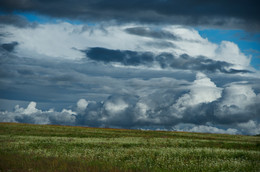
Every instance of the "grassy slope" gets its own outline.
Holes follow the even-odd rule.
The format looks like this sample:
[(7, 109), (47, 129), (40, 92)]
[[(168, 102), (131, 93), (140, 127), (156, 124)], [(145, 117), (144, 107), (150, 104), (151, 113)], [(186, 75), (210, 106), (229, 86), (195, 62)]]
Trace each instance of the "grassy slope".
[(0, 171), (99, 171), (260, 171), (260, 137), (235, 135), (174, 132), (109, 129), (78, 127), (20, 124), (0, 123)]

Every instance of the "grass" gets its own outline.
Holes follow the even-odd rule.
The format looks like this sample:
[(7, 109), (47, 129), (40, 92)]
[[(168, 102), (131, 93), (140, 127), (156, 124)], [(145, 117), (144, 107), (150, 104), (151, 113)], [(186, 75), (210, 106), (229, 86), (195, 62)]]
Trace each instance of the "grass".
[(243, 171), (260, 171), (260, 137), (236, 135), (195, 133), (158, 131), (150, 131), (94, 128), (46, 125), (17, 124), (11, 123), (0, 123), (0, 171), (86, 171), (178, 171)]

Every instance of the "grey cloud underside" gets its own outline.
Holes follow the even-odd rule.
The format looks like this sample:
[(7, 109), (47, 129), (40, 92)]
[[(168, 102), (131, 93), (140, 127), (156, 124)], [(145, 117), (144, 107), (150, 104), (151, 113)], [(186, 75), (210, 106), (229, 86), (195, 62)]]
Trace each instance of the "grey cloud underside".
[(172, 33), (165, 31), (160, 31), (162, 30), (158, 31), (149, 29), (151, 28), (141, 27), (135, 27), (131, 28), (124, 29), (127, 33), (139, 36), (149, 37), (152, 38), (168, 40), (181, 40), (181, 38), (177, 36)]
[(1, 45), (2, 48), (9, 52), (12, 52), (14, 49), (18, 44), (18, 42), (13, 42), (11, 43), (6, 43)]
[(231, 1), (218, 0), (208, 1), (201, 0), (195, 2), (191, 0), (164, 1), (160, 0), (134, 0), (130, 1), (112, 0), (113, 1), (101, 0), (98, 1), (94, 0), (78, 0), (74, 1), (70, 0), (51, 2), (53, 1), (37, 0), (29, 1), (1, 0), (0, 5), (1, 9), (7, 11), (26, 11), (39, 13), (56, 17), (73, 18), (91, 20), (115, 20), (125, 22), (130, 22), (169, 23), (195, 25), (210, 25), (228, 27), (233, 23), (237, 27), (247, 27), (253, 29), (259, 28), (260, 17), (259, 12), (259, 2), (256, 0), (248, 1), (240, 0), (235, 2)]
[(232, 69), (232, 64), (226, 62), (220, 61), (216, 61), (202, 56), (198, 57), (191, 57), (186, 54), (180, 55), (182, 56), (177, 57), (172, 54), (168, 53), (163, 53), (156, 55), (150, 52), (138, 52), (126, 50), (113, 50), (99, 47), (95, 47), (84, 51), (82, 51), (86, 53), (87, 57), (95, 61), (98, 61), (106, 63), (110, 63), (117, 62), (123, 65), (128, 66), (135, 66), (142, 65), (151, 66), (155, 63), (159, 64), (161, 68), (185, 69), (186, 70), (206, 71), (209, 72), (220, 72), (233, 74), (238, 73), (248, 73), (251, 71), (246, 70), (242, 70)]

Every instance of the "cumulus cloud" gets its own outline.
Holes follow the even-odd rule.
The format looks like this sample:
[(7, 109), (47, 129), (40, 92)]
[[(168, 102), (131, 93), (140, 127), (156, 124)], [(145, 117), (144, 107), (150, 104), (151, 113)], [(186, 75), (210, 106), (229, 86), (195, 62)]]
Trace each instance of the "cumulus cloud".
[(80, 99), (77, 103), (77, 107), (79, 111), (85, 111), (86, 107), (87, 109), (88, 103), (85, 99)]
[(216, 108), (214, 113), (215, 115), (221, 123), (239, 123), (243, 122), (245, 123), (249, 121), (251, 119), (259, 120), (259, 116), (260, 110), (258, 107), (259, 105), (259, 101), (258, 99), (259, 95), (256, 95), (254, 91), (250, 85), (241, 84), (237, 83), (234, 83), (224, 88), (226, 89), (223, 90), (223, 95), (221, 99), (222, 100), (217, 103), (217, 108)]
[[(259, 109), (256, 105), (259, 97), (249, 85), (241, 85), (234, 83), (223, 88), (217, 87), (213, 81), (203, 73), (198, 73), (195, 80), (186, 86), (182, 91), (167, 87), (159, 89), (155, 89), (151, 92), (144, 93), (137, 91), (132, 94), (113, 94), (103, 101), (87, 101), (81, 98), (73, 107), (59, 111), (53, 109), (43, 110), (38, 109), (35, 102), (31, 102), (26, 108), (16, 106), (14, 111), (0, 111), (0, 121), (5, 122), (21, 122), (43, 124), (52, 124), (75, 125), (99, 127), (134, 128), (164, 128), (168, 130), (173, 130), (199, 132), (238, 134), (251, 134), (249, 135), (259, 134)], [(244, 105), (238, 105), (237, 97), (243, 98)], [(143, 87), (149, 81), (143, 81)], [(234, 111), (234, 106), (237, 106), (236, 113)], [(176, 86), (178, 82), (174, 81), (176, 83), (171, 86)], [(242, 90), (239, 94), (236, 89)], [(165, 81), (161, 80), (161, 85)]]
[(188, 124), (190, 123), (186, 124), (181, 123), (173, 127), (173, 130), (182, 131), (194, 132), (205, 133), (214, 133), (231, 134), (240, 134), (242, 133), (238, 130), (234, 128), (227, 128), (227, 129), (215, 127), (216, 126), (206, 125), (200, 125)]
[(253, 135), (260, 133), (260, 124), (258, 120), (258, 122), (256, 121), (250, 120), (247, 122), (238, 124), (238, 128), (239, 126), (243, 132), (246, 133)]
[(221, 106), (236, 106), (240, 108), (244, 108), (249, 105), (255, 102), (256, 95), (253, 90), (249, 85), (237, 84), (231, 84), (230, 86), (226, 87), (224, 91), (225, 97), (220, 105)]
[(122, 100), (118, 99), (114, 102), (109, 101), (105, 103), (104, 108), (107, 112), (113, 115), (114, 114), (121, 113), (119, 112), (124, 112), (125, 110), (128, 106), (128, 104)]
[(189, 93), (185, 94), (177, 100), (177, 102), (175, 106), (178, 109), (184, 109), (187, 107), (196, 105), (202, 103), (209, 103), (215, 101), (221, 97), (222, 89), (223, 88), (218, 88), (206, 75), (202, 73), (198, 73), (196, 77), (196, 79), (193, 83), (193, 84)]
[(238, 133), (237, 129), (228, 128), (227, 130), (221, 129), (214, 127), (210, 126), (206, 126), (198, 125), (200, 126), (196, 126), (189, 130), (187, 131), (194, 132), (199, 132), (214, 133), (221, 133), (234, 134), (238, 134)]
[[(33, 27), (22, 27), (2, 21), (0, 33), (0, 96), (1, 106), (0, 121), (46, 124), (78, 125), (100, 127), (107, 126), (125, 128), (160, 128), (192, 131), (226, 133), (258, 134), (259, 121), (260, 83), (259, 73), (250, 66), (250, 56), (244, 55), (235, 43), (228, 41), (214, 43), (201, 36), (197, 30), (183, 26), (166, 24), (159, 27), (151, 24), (130, 24), (112, 25), (100, 24), (88, 25), (80, 24), (74, 25), (70, 23), (57, 21), (52, 23), (40, 23)], [(16, 102), (32, 102), (26, 107), (21, 104), (13, 109), (15, 110), (1, 108), (10, 103), (17, 104)], [(190, 126), (186, 128), (182, 126), (178, 128), (181, 124)]]
[(57, 112), (52, 109), (46, 111), (42, 111), (42, 110), (36, 108), (36, 102), (30, 102), (26, 109), (18, 106), (20, 105), (15, 106), (15, 108), (13, 112), (9, 112), (5, 111), (4, 112), (0, 112), (0, 116), (1, 122), (20, 122), (25, 123), (44, 124), (57, 124), (68, 125), (75, 124), (75, 122), (76, 116), (75, 118), (76, 113), (71, 110), (64, 109), (60, 112)]
[(245, 56), (240, 50), (238, 46), (235, 43), (227, 41), (222, 41), (218, 48), (216, 50), (216, 58), (214, 59), (218, 60), (225, 61), (229, 63), (239, 65), (238, 67), (242, 65), (243, 66), (248, 66), (250, 62), (250, 58)]
[[(14, 26), (4, 25), (0, 34), (8, 34), (13, 35), (2, 37), (2, 47), (8, 51), (12, 51), (15, 47), (15, 54), (20, 57), (26, 57), (51, 59), (55, 58), (59, 60), (75, 60), (79, 61), (87, 57), (91, 60), (99, 61), (107, 63), (119, 63), (128, 66), (134, 66), (141, 65), (149, 67), (156, 67), (195, 70), (213, 72), (221, 72), (233, 74), (236, 73), (246, 73), (254, 70), (249, 66), (251, 58), (243, 54), (235, 43), (227, 41), (223, 41), (219, 44), (209, 42), (206, 38), (202, 38), (196, 30), (179, 26), (163, 26), (157, 29), (154, 25), (140, 26), (132, 24), (124, 25), (112, 25), (103, 27), (102, 25), (86, 26), (82, 24), (76, 25), (64, 22), (60, 23), (46, 24), (40, 24), (35, 28), (25, 28), (17, 29)], [(49, 45), (50, 39), (52, 43)]]

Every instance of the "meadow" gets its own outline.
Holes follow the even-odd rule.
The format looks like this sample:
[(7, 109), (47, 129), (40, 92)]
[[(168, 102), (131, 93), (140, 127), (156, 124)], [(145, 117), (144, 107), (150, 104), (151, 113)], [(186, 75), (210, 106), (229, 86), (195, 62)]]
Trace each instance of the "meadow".
[(7, 123), (0, 123), (0, 171), (63, 171), (113, 171), (117, 172), (122, 171), (184, 171), (235, 171), (239, 172), (246, 171), (260, 171), (260, 136), (252, 136), (217, 134), (194, 133), (182, 132), (130, 130), (64, 126), (23, 124)]

